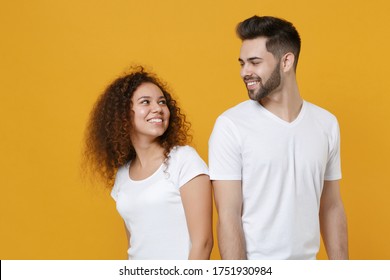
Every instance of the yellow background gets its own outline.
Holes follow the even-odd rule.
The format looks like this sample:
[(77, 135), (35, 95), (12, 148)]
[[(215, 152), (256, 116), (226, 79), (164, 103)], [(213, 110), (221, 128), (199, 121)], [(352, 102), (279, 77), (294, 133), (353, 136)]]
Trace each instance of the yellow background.
[[(193, 125), (194, 145), (207, 162), (207, 142), (216, 117), (228, 108), (248, 98), (239, 74), (238, 56), (240, 44), (234, 30), (237, 23), (255, 14), (283, 17), (294, 23), (302, 37), (302, 49), (298, 70), (298, 77), (302, 96), (307, 100), (328, 109), (339, 118), (342, 136), (342, 165), (343, 169), (342, 192), (349, 223), (350, 255), (352, 259), (390, 259), (390, 221), (389, 146), (390, 94), (389, 75), (390, 25), (388, 1), (349, 1), (335, 0), (323, 1), (239, 0), (157, 1), (113, 0), (9, 1), (1, 0), (0, 11), (0, 188), (0, 259), (126, 259), (126, 239), (122, 221), (108, 192), (97, 186), (89, 186), (81, 183), (79, 166), (83, 132), (91, 106), (108, 83), (124, 71), (132, 63), (144, 63), (168, 82)], [(216, 245), (211, 256), (218, 259), (218, 250)], [(318, 258), (326, 258), (323, 247)]]

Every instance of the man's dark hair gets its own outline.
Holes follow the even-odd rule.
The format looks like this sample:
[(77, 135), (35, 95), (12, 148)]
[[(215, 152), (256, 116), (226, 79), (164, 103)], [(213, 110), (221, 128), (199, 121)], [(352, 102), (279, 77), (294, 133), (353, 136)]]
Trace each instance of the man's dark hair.
[(280, 58), (285, 54), (289, 52), (293, 53), (295, 57), (294, 68), (296, 69), (300, 51), (301, 41), (299, 34), (293, 25), (293, 24), (283, 19), (267, 16), (260, 17), (256, 15), (243, 21), (238, 24), (236, 30), (238, 37), (242, 40), (254, 39), (259, 37), (263, 37), (267, 38), (266, 47), (268, 51), (272, 53), (275, 57)]

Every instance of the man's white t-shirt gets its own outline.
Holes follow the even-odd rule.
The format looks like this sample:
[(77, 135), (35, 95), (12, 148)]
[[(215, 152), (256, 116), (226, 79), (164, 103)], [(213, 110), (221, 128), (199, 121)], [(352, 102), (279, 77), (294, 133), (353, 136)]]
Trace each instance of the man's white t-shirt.
[(320, 199), (324, 180), (337, 180), (341, 178), (339, 143), (339, 127), (336, 118), (329, 112), (304, 100), (299, 116), (292, 123), (286, 122), (270, 112), (256, 101), (248, 100), (224, 112), (217, 120), (209, 142), (209, 164), (211, 180), (242, 180), (243, 203), (242, 222), (245, 238), (248, 259), (315, 259), (320, 246), (319, 215)]
[(144, 180), (136, 181), (132, 180), (129, 175), (129, 163), (119, 169), (117, 173), (115, 183), (111, 193), (117, 205), (117, 209), (124, 220), (127, 228), (130, 233), (130, 247), (128, 251), (129, 259), (138, 259), (145, 260), (150, 259), (167, 260), (188, 259), (191, 244), (184, 211), (180, 194), (180, 188), (196, 176), (203, 174), (208, 175), (208, 167), (193, 148), (188, 146), (178, 146), (171, 150), (167, 164), (162, 164), (154, 174)]

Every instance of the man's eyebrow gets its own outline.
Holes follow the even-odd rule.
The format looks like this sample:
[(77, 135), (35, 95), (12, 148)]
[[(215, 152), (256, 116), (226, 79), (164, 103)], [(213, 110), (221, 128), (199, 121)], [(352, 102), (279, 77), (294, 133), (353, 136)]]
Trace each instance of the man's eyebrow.
[[(247, 61), (262, 60), (262, 58), (258, 57), (251, 57), (247, 59)], [(239, 63), (240, 62), (244, 62), (244, 60), (240, 58), (238, 58)]]
[(258, 57), (250, 57), (249, 59), (248, 57), (248, 61), (258, 60), (262, 60), (262, 58)]

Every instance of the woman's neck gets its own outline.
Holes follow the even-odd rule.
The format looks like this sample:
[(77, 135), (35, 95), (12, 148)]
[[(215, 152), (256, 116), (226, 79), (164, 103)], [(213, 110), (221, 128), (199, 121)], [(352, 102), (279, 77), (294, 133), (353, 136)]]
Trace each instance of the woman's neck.
[(154, 165), (157, 163), (161, 164), (164, 161), (165, 157), (164, 152), (164, 148), (156, 141), (152, 142), (148, 142), (150, 143), (145, 142), (139, 143), (140, 142), (133, 143), (134, 148), (136, 153), (136, 157), (133, 161), (133, 164), (135, 164), (142, 168), (146, 167), (150, 165)]
[(132, 161), (129, 170), (129, 176), (134, 180), (142, 180), (147, 178), (154, 174), (165, 160), (164, 148), (157, 142), (147, 144), (143, 143), (142, 145), (133, 144), (136, 152), (136, 157)]

